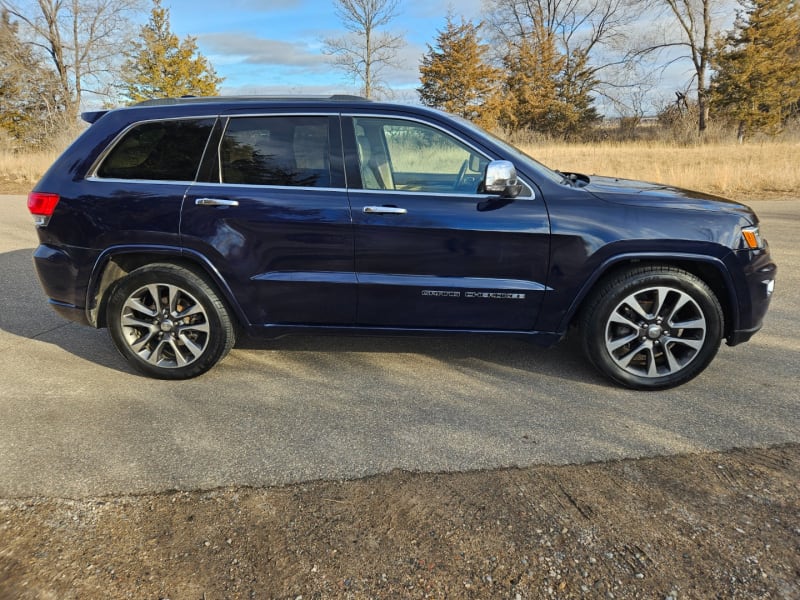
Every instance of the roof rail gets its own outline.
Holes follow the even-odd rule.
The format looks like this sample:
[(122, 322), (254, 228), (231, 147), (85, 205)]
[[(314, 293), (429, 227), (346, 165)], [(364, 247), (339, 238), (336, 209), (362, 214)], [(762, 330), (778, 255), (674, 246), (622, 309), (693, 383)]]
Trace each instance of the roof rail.
[(179, 98), (159, 98), (149, 99), (135, 104), (132, 106), (148, 106), (173, 105), (195, 103), (249, 102), (277, 101), (286, 102), (318, 101), (345, 102), (369, 102), (369, 99), (357, 95), (337, 94), (331, 95), (294, 95), (290, 96), (266, 95), (238, 96), (183, 96)]

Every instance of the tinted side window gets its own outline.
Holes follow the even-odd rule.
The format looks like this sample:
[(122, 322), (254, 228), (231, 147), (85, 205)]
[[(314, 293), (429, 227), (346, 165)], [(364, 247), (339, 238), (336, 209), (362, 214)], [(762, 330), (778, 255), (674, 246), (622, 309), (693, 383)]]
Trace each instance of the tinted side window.
[(182, 181), (193, 181), (215, 119), (201, 119), (148, 122), (134, 126), (110, 152), (97, 171), (97, 176), (107, 178)]
[(331, 186), (329, 123), (328, 117), (277, 116), (273, 117), (247, 117), (231, 119), (220, 144), (221, 178), (223, 183), (309, 187), (327, 187)]
[(489, 161), (456, 139), (433, 127), (414, 121), (359, 117), (354, 122), (363, 187), (372, 190), (391, 190), (438, 193), (456, 192), (463, 193), (476, 193), (482, 178), (482, 171)]

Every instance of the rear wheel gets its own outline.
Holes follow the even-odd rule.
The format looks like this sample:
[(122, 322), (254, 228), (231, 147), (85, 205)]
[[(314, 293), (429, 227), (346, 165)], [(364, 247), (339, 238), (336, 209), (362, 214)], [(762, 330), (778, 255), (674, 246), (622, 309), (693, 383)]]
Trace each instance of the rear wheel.
[(212, 286), (203, 278), (188, 269), (170, 264), (155, 264), (136, 269), (116, 284), (107, 304), (107, 321), (112, 341), (119, 352), (138, 370), (150, 376), (163, 379), (187, 379), (204, 373), (227, 354), (235, 342), (235, 329), (224, 304)]
[(624, 272), (599, 288), (586, 305), (581, 318), (583, 349), (590, 362), (608, 377), (628, 387), (639, 389), (664, 389), (685, 383), (704, 370), (715, 356), (721, 341), (723, 329), (723, 314), (718, 299), (704, 281), (685, 271), (667, 266), (651, 266)]

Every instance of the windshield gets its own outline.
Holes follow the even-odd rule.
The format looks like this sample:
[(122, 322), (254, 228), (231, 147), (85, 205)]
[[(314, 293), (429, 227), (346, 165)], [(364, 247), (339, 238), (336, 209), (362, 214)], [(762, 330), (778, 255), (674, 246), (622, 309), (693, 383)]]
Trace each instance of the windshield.
[(556, 183), (562, 183), (564, 180), (564, 175), (552, 170), (528, 155), (519, 149), (491, 133), (479, 127), (473, 123), (461, 117), (453, 115), (448, 116), (453, 117), (461, 124), (477, 134), (484, 136), (490, 137), (495, 144), (501, 147), (504, 151), (518, 162), (524, 165), (526, 171), (534, 178), (544, 178)]

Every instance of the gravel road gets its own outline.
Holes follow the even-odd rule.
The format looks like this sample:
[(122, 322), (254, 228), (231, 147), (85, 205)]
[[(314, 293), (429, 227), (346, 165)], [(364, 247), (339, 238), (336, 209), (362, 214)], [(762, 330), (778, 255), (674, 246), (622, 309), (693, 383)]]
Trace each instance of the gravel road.
[(113, 349), (106, 333), (62, 321), (46, 305), (30, 261), (37, 240), (22, 196), (0, 196), (0, 471), (0, 497), (56, 496), (62, 498), (216, 488), (222, 486), (263, 486), (321, 479), (357, 478), (398, 468), (424, 472), (466, 471), (511, 466), (576, 463), (800, 442), (800, 339), (797, 335), (800, 277), (800, 201), (753, 201), (779, 267), (777, 292), (764, 329), (749, 344), (724, 348), (705, 374), (681, 388), (657, 393), (639, 393), (612, 387), (585, 363), (573, 341), (545, 351), (524, 341), (483, 337), (438, 339), (407, 338), (295, 337), (240, 347), (208, 375), (186, 382), (159, 382), (134, 374)]

